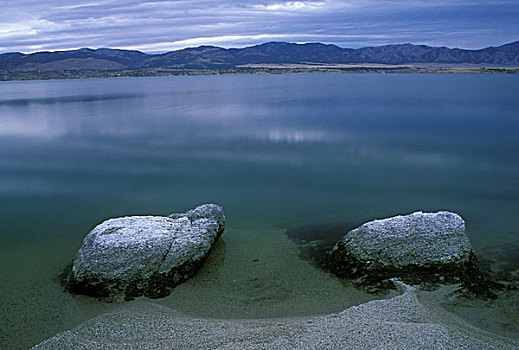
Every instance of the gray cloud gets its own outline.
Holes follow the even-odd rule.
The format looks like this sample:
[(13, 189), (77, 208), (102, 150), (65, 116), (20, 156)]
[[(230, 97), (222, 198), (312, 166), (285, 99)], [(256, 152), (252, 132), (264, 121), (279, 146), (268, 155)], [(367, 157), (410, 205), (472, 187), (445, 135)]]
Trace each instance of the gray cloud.
[(464, 48), (478, 48), (501, 44), (519, 39), (519, 3), (515, 0), (484, 0), (480, 1), (462, 0), (437, 1), (417, 0), (361, 0), (341, 1), (337, 0), (279, 1), (256, 0), (247, 2), (226, 0), (222, 1), (206, 0), (173, 1), (97, 0), (80, 0), (71, 4), (58, 0), (34, 0), (0, 1), (2, 12), (0, 26), (0, 52), (18, 51), (25, 52), (92, 47), (108, 47), (141, 50), (147, 52), (160, 52), (205, 44), (227, 47), (240, 47), (269, 41), (316, 42), (334, 43), (344, 47), (356, 47), (406, 42)]

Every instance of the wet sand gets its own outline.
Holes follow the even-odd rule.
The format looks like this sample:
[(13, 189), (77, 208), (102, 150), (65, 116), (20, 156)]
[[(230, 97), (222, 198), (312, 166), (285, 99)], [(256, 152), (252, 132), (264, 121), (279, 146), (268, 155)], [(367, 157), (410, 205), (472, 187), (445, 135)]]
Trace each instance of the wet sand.
[(403, 294), (389, 299), (372, 301), (326, 316), (293, 319), (233, 320), (194, 318), (145, 300), (123, 306), (117, 311), (94, 318), (71, 330), (60, 333), (54, 337), (39, 344), (35, 349), (71, 348), (76, 349), (182, 349), (205, 348), (232, 349), (320, 349), (324, 348), (345, 349), (386, 349), (390, 348), (407, 349), (465, 349), (469, 348), (514, 349), (519, 346), (519, 342), (499, 336), (474, 327), (452, 314), (422, 301), (414, 288), (399, 283), (404, 290)]
[[(396, 347), (401, 348), (515, 348), (519, 343), (517, 314), (518, 292), (503, 294), (495, 302), (454, 298), (455, 285), (431, 291), (420, 290), (402, 295), (398, 288), (384, 295), (368, 294), (321, 270), (308, 261), (301, 260), (299, 248), (280, 229), (257, 225), (253, 232), (238, 224), (231, 225), (217, 244), (200, 272), (191, 279), (177, 287), (169, 297), (156, 300), (141, 298), (132, 302), (110, 303), (83, 296), (64, 293), (57, 278), (62, 268), (68, 261), (66, 251), (71, 248), (57, 246), (53, 252), (38, 252), (36, 247), (30, 252), (34, 260), (41, 259), (41, 264), (17, 265), (18, 276), (8, 276), (12, 283), (4, 288), (2, 303), (6, 308), (2, 321), (2, 348), (28, 348), (48, 338), (53, 340), (42, 344), (43, 348), (120, 348), (127, 345), (136, 348), (248, 348), (361, 347), (364, 343), (374, 348)], [(4, 265), (6, 273), (20, 256), (12, 255), (12, 265)]]
[(69, 329), (107, 312), (147, 300), (147, 304), (160, 306), (193, 317), (228, 319), (245, 318), (252, 319), (307, 316), (328, 314), (384, 296), (371, 295), (353, 288), (331, 275), (320, 270), (308, 262), (300, 259), (298, 249), (284, 234), (282, 229), (259, 225), (252, 231), (244, 226), (230, 224), (198, 274), (176, 288), (168, 297), (156, 300), (141, 299), (120, 304), (110, 303), (85, 296), (68, 294), (61, 288), (59, 276), (65, 266), (70, 263), (77, 248), (71, 247), (69, 242), (53, 242), (43, 250), (39, 248), (37, 243), (2, 253), (2, 271), (5, 278), (0, 295), (0, 301), (4, 309), (0, 322), (0, 348), (28, 348), (64, 330)]

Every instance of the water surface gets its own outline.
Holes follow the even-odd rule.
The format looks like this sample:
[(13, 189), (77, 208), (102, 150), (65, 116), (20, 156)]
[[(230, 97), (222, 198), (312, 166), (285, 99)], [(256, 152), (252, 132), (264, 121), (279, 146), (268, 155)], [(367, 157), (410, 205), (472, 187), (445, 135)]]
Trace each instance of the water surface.
[(136, 214), (162, 215), (185, 210), (209, 201), (225, 206), (228, 222), (226, 232), (201, 274), (176, 289), (171, 296), (158, 302), (191, 314), (212, 317), (284, 317), (334, 312), (374, 297), (354, 289), (299, 258), (297, 248), (284, 234), (284, 227), (336, 223), (356, 223), (416, 211), (452, 210), (465, 218), (472, 243), (480, 254), (495, 246), (518, 247), (516, 218), (519, 207), (519, 98), (519, 77), (515, 75), (412, 75), (294, 74), (102, 79), (0, 83), (0, 259), (2, 319), (0, 344), (28, 346), (115, 306), (78, 296), (72, 297), (61, 291), (57, 278), (63, 267), (71, 261), (86, 232), (108, 217)]

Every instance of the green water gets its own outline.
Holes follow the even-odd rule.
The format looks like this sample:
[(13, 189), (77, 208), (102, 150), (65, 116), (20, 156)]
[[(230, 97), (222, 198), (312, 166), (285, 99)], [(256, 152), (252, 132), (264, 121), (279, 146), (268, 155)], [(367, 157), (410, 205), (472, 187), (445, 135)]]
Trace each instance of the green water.
[(361, 223), (373, 219), (417, 211), (452, 210), (464, 217), (474, 248), (483, 255), (493, 246), (510, 247), (509, 262), (517, 263), (518, 232), (515, 219), (519, 208), (519, 77), (515, 75), (379, 75), (303, 74), (297, 75), (171, 77), (144, 79), (105, 79), (0, 83), (0, 256), (1, 348), (27, 347), (98, 314), (120, 306), (62, 292), (57, 278), (65, 265), (69, 264), (87, 231), (108, 217), (136, 214), (170, 214), (209, 202), (224, 205), (228, 222), (225, 234), (200, 274), (158, 302), (193, 315), (230, 318), (287, 317), (328, 313), (375, 298), (353, 288), (300, 259), (297, 246), (284, 235), (284, 227), (334, 223)]

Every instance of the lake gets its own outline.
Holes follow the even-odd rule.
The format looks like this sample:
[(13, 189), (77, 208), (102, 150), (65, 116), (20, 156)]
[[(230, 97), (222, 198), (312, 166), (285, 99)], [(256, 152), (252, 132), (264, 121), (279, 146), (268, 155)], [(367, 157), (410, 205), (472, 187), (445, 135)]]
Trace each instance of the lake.
[(27, 347), (119, 305), (64, 293), (58, 280), (62, 270), (71, 262), (85, 235), (97, 224), (110, 217), (140, 214), (164, 215), (185, 211), (205, 202), (223, 205), (227, 218), (226, 231), (201, 272), (158, 303), (198, 316), (236, 318), (294, 317), (335, 312), (377, 297), (363, 292), (326, 273), (301, 257), (298, 246), (285, 235), (286, 228), (335, 225), (354, 226), (373, 219), (419, 211), (451, 210), (460, 214), (466, 221), (471, 242), (480, 257), (499, 253), (517, 269), (519, 240), (516, 218), (519, 213), (519, 75), (423, 74), (288, 74), (284, 75), (243, 75), (0, 82), (0, 259), (2, 320), (0, 324), (0, 348)]

